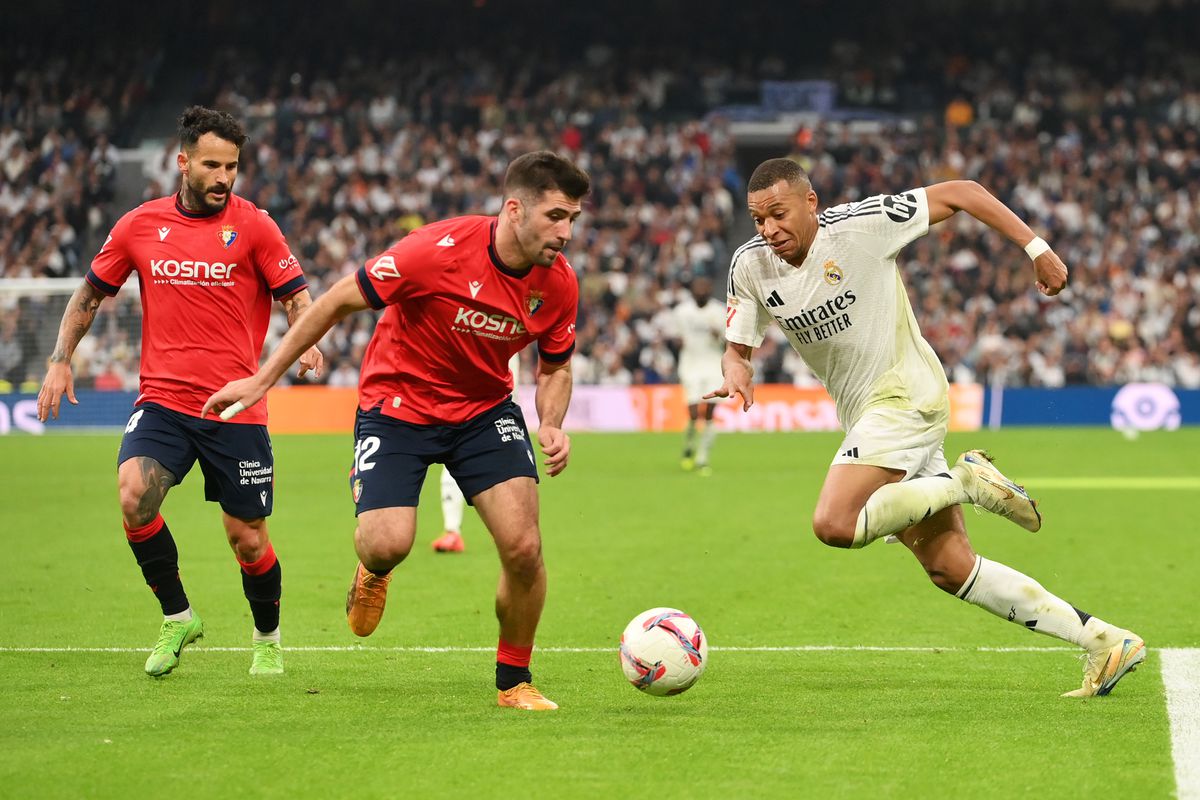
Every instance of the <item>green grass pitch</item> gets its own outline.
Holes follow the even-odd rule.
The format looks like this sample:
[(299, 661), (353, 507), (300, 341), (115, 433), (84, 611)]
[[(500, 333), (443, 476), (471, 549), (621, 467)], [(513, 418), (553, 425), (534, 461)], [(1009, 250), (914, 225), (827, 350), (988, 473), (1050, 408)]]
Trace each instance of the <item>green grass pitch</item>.
[[(350, 437), (276, 437), (277, 491), (271, 530), (283, 567), (286, 676), (256, 680), (247, 675), (251, 621), (215, 505), (203, 503), (199, 469), (169, 495), (163, 510), (178, 542), (185, 586), (208, 631), (166, 680), (146, 678), (141, 667), (160, 616), (123, 539), (115, 490), (116, 435), (0, 437), (0, 721), (0, 797), (655, 797), (1170, 797), (1175, 787), (1158, 647), (1200, 647), (1194, 588), (1200, 584), (1200, 541), (1193, 522), (1200, 482), (1200, 429), (1145, 435), (1133, 442), (1107, 430), (1039, 429), (953, 435), (947, 451), (987, 446), (1006, 472), (1040, 498), (1047, 523), (1032, 535), (998, 518), (966, 512), (976, 550), (1026, 572), (1076, 606), (1139, 632), (1152, 648), (1148, 661), (1109, 697), (1077, 702), (1058, 698), (1082, 676), (1074, 652), (936, 591), (903, 547), (878, 543), (860, 552), (829, 549), (812, 537), (810, 517), (820, 482), (840, 438), (832, 434), (727, 435), (716, 440), (711, 478), (680, 472), (675, 435), (575, 435), (568, 472), (542, 484), (542, 522), (550, 591), (533, 665), (536, 682), (562, 710), (534, 716), (496, 708), (493, 681), (495, 551), (476, 517), (468, 510), (464, 555), (434, 555), (428, 543), (440, 533), (435, 473), (426, 481), (417, 545), (395, 575), (383, 624), (369, 640), (355, 639), (344, 622), (344, 595), (353, 570)], [(708, 672), (694, 689), (676, 698), (647, 698), (624, 682), (615, 650), (620, 631), (634, 614), (659, 604), (682, 608), (701, 622), (712, 648)], [(826, 645), (836, 650), (749, 650)], [(63, 652), (68, 648), (115, 648), (109, 652)]]

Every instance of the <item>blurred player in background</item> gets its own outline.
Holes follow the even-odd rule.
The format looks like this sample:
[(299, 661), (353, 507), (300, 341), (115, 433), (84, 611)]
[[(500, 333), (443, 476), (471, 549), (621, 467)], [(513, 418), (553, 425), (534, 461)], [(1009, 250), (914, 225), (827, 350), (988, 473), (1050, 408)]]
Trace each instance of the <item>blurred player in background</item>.
[(858, 549), (879, 538), (895, 536), (913, 552), (937, 587), (1030, 630), (1048, 634), (1086, 649), (1083, 685), (1066, 696), (1106, 695), (1122, 677), (1145, 659), (1145, 644), (1139, 636), (1072, 607), (1026, 575), (975, 554), (967, 537), (960, 504), (972, 503), (1037, 532), (1042, 516), (1023, 488), (1004, 477), (982, 451), (967, 451), (949, 469), (942, 449), (949, 422), (948, 384), (939, 360), (920, 332), (894, 260), (900, 248), (961, 210), (1025, 249), (1033, 262), (1037, 289), (1052, 297), (1066, 286), (1067, 268), (1044, 240), (984, 188), (972, 181), (952, 181), (817, 211), (818, 200), (807, 175), (794, 161), (774, 158), (759, 165), (748, 183), (748, 206), (758, 234), (735, 252), (729, 277), (727, 347), (723, 361), (724, 383), (712, 396), (742, 395), (745, 411), (753, 404), (752, 353), (773, 321), (835, 399), (840, 422), (847, 433), (828, 472), (814, 512), (813, 530), (826, 545)]
[[(440, 553), (463, 552), (466, 545), (461, 532), (466, 502), (464, 494), (448, 468), (443, 464), (440, 479), (440, 485), (443, 532), (432, 544), (434, 551)], [(512, 397), (516, 402), (519, 383), (520, 355), (515, 353), (508, 363), (513, 381)]]
[(511, 357), (536, 340), (539, 354), (535, 399), (539, 421), (538, 437), (549, 476), (559, 475), (568, 465), (571, 441), (561, 428), (572, 390), (570, 359), (574, 348), (578, 290), (577, 276), (562, 254), (590, 187), (589, 175), (548, 150), (515, 158), (505, 176), (503, 206), (498, 217), (464, 216), (422, 226), (325, 293), (252, 378), (233, 381), (209, 398), (204, 407), (229, 415), (259, 400), (300, 354), (347, 314), (368, 308), (385, 309), (366, 352), (361, 373), (351, 489), (358, 517), (355, 545), (359, 561), (347, 600), (347, 621), (357, 636), (371, 635), (381, 620), (392, 569), (409, 554), (415, 537), (417, 501), (429, 465), (445, 463), (496, 541), (502, 568), (496, 600), (500, 631), (496, 665), (497, 704), (532, 711), (558, 708), (532, 685), (529, 664), (547, 587), (542, 557), (535, 458), (521, 411), (512, 398)]
[[(712, 418), (718, 399), (706, 397), (706, 393), (721, 382), (720, 362), (725, 346), (725, 307), (712, 299), (712, 280), (706, 276), (697, 276), (691, 282), (689, 295), (673, 310), (672, 319), (676, 336), (680, 342), (678, 373), (683, 387), (689, 415), (685, 434), (681, 465), (685, 471), (697, 470), (701, 476), (710, 476), (709, 454), (717, 432)], [(703, 419), (702, 433), (697, 437), (697, 422)]]
[[(251, 375), (257, 368), (274, 299), (281, 302), (292, 325), (311, 304), (307, 283), (278, 226), (265, 212), (232, 193), (245, 133), (231, 115), (197, 106), (187, 109), (179, 119), (181, 189), (175, 195), (144, 203), (118, 220), (64, 313), (58, 338), (38, 400), (38, 418), (57, 417), (63, 393), (75, 404), (70, 360), (92, 323), (103, 298), (115, 295), (131, 273), (137, 272), (141, 293), (143, 332), (139, 396), (125, 429), (118, 456), (119, 495), (127, 539), (145, 579), (161, 605), (165, 621), (144, 670), (151, 676), (165, 676), (178, 665), (182, 648), (204, 635), (202, 619), (192, 610), (179, 575), (177, 545), (159, 509), (169, 489), (180, 483), (198, 459), (205, 479), (205, 499), (220, 502), (226, 535), (241, 569), (243, 588), (254, 618), (252, 675), (272, 675), (284, 672), (279, 633), (281, 570), (265, 524), (273, 505), (273, 457), (268, 433), (266, 403), (253, 406), (234, 426), (201, 419), (203, 400), (232, 375)], [(301, 355), (299, 375), (322, 369), (322, 356), (314, 346)]]

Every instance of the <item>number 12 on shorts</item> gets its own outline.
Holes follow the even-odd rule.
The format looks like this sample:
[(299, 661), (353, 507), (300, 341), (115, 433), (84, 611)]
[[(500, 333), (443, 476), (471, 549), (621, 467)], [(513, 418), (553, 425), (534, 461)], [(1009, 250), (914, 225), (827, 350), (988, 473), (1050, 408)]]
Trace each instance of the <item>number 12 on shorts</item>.
[(354, 464), (355, 473), (364, 472), (373, 469), (375, 465), (371, 458), (380, 447), (380, 438), (376, 436), (367, 436), (356, 441), (355, 449)]

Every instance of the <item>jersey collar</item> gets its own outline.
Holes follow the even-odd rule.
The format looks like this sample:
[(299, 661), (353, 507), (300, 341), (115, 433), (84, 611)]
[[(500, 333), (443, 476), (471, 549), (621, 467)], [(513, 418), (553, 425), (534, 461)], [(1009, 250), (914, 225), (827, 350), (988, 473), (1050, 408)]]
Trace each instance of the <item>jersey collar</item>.
[(186, 218), (195, 219), (201, 219), (214, 217), (220, 214), (228, 208), (229, 204), (228, 199), (225, 207), (219, 210), (207, 213), (190, 211), (183, 206), (181, 199), (181, 193), (177, 192), (174, 198), (176, 211)]
[(496, 235), (497, 221), (493, 220), (490, 225), (489, 241), (488, 246), (488, 255), (494, 267), (504, 274), (517, 279), (523, 279), (527, 277), (532, 273), (534, 265), (530, 269), (523, 271), (517, 271), (510, 268), (501, 260), (495, 247), (495, 239)]

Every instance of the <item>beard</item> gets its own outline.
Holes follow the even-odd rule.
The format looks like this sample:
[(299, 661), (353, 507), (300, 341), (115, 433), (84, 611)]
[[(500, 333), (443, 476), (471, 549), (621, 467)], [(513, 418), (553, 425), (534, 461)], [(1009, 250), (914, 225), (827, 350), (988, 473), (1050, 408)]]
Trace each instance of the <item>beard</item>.
[(231, 191), (231, 186), (226, 188), (225, 192), (216, 200), (210, 199), (208, 192), (216, 186), (206, 186), (201, 182), (185, 178), (183, 187), (185, 207), (190, 206), (195, 210), (205, 213), (213, 213), (223, 210), (227, 204)]

